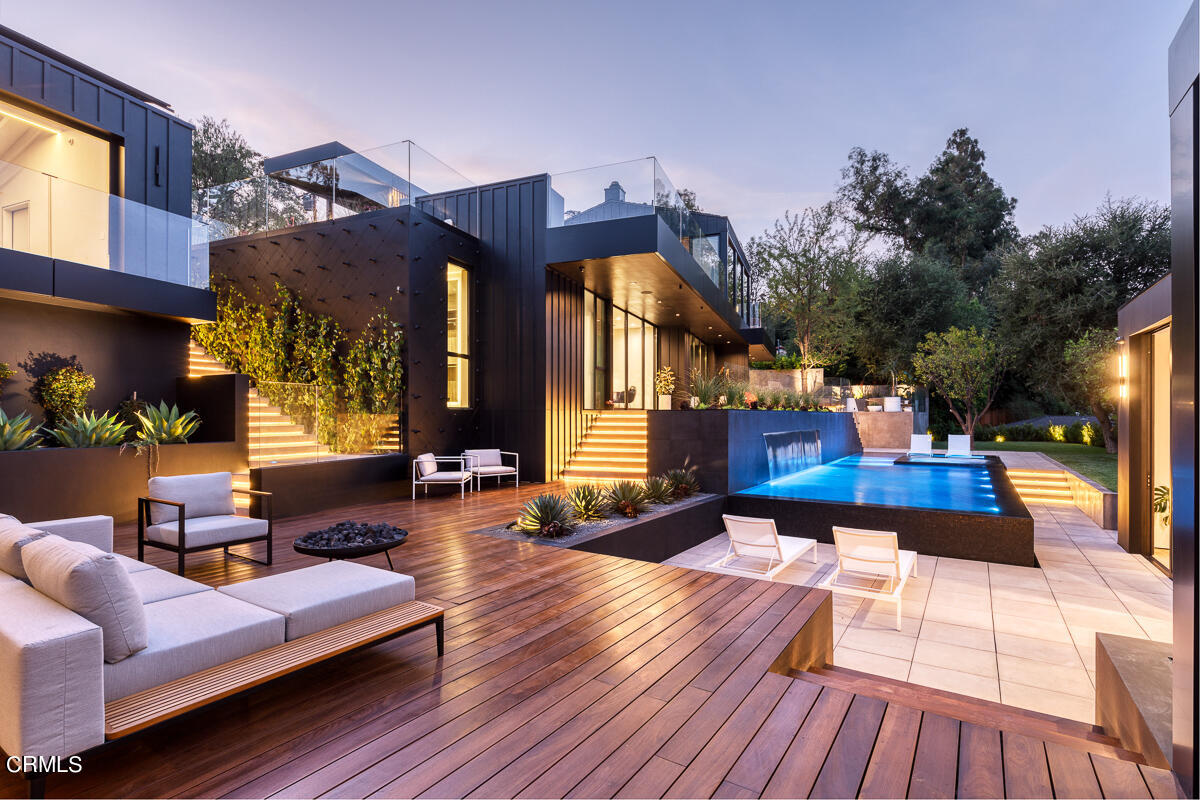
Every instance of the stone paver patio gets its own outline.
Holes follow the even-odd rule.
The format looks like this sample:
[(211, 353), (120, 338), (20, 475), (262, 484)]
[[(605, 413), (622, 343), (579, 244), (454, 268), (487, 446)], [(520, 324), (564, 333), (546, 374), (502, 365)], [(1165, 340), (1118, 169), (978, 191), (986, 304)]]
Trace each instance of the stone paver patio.
[[(1095, 635), (1097, 631), (1167, 642), (1171, 640), (1171, 581), (1145, 558), (1124, 552), (1116, 542), (1116, 532), (1102, 529), (1073, 506), (1027, 505), (1035, 520), (1035, 549), (1042, 568), (1018, 567), (920, 555), (917, 578), (911, 580), (904, 594), (902, 630), (896, 631), (893, 604), (840, 597), (834, 597), (836, 665), (1087, 722), (1094, 721)], [(834, 546), (819, 544), (816, 565), (803, 559), (776, 575), (777, 581), (813, 586), (834, 566)], [(701, 570), (725, 554), (728, 542), (722, 534), (666, 562)]]

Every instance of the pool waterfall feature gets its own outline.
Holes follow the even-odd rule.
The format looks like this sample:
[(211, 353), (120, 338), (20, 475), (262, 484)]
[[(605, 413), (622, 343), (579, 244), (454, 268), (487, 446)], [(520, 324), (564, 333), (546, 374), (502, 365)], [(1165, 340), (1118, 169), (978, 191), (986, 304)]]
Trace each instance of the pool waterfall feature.
[(770, 478), (775, 480), (801, 471), (822, 464), (820, 435), (818, 430), (796, 430), (779, 432), (764, 433), (763, 438), (766, 447)]

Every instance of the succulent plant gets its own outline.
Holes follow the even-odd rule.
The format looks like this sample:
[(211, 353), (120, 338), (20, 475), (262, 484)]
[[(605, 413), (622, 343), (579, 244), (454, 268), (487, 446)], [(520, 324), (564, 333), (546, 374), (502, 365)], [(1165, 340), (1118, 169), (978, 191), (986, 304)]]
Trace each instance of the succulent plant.
[(570, 503), (563, 495), (553, 494), (543, 494), (530, 499), (522, 509), (516, 525), (518, 529), (530, 534), (550, 538), (556, 538), (567, 535), (573, 531), (573, 511)]
[(669, 504), (675, 500), (671, 493), (671, 485), (665, 477), (661, 476), (650, 476), (645, 479), (644, 484), (644, 494), (647, 501), (651, 503), (662, 504)]
[(594, 485), (588, 484), (581, 484), (571, 489), (568, 493), (567, 497), (573, 509), (574, 515), (581, 522), (593, 521), (603, 519), (607, 516), (604, 493)]
[(31, 428), (31, 418), (27, 412), (23, 412), (15, 417), (9, 418), (1, 408), (0, 411), (0, 451), (10, 451), (30, 449), (37, 446), (40, 440), (36, 430)]
[(645, 489), (641, 484), (631, 481), (617, 481), (606, 488), (605, 497), (614, 513), (618, 513), (630, 518), (636, 518), (643, 509), (646, 503)]
[(695, 467), (689, 468), (679, 468), (670, 470), (663, 476), (669, 484), (672, 496), (676, 499), (682, 499), (690, 496), (700, 491), (700, 486), (695, 474)]
[(93, 412), (76, 414), (68, 419), (60, 422), (49, 432), (61, 446), (70, 448), (101, 447), (120, 445), (124, 440), (130, 426), (120, 422), (115, 414), (107, 413), (98, 416)]
[(163, 400), (158, 406), (147, 405), (144, 410), (135, 413), (136, 418), (141, 422), (140, 441), (147, 444), (184, 443), (193, 434), (200, 423), (200, 419), (194, 410), (181, 414), (176, 406), (168, 407)]

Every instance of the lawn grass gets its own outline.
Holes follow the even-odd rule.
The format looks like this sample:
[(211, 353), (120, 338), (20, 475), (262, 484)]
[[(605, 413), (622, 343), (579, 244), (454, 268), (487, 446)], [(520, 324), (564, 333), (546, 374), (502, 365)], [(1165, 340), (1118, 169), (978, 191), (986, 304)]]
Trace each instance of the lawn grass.
[[(1056, 442), (1007, 442), (975, 441), (972, 448), (979, 451), (1012, 451), (1041, 452), (1069, 468), (1093, 480), (1112, 491), (1117, 491), (1117, 456), (1106, 452), (1102, 447)], [(935, 442), (935, 448), (944, 448), (944, 443)]]

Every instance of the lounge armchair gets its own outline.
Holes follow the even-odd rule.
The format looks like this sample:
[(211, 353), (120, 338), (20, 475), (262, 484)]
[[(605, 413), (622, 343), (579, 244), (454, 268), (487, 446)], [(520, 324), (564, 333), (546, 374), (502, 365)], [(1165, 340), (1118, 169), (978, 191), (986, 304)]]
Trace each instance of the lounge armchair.
[(897, 533), (840, 527), (834, 526), (833, 531), (837, 553), (837, 563), (834, 570), (818, 584), (818, 588), (826, 589), (834, 593), (895, 603), (896, 609), (896, 630), (902, 629), (902, 593), (909, 577), (917, 575), (917, 554), (913, 551), (899, 550)]
[(972, 457), (971, 440), (971, 436), (962, 434), (958, 435), (952, 434), (948, 436), (947, 453), (947, 457)]
[[(519, 488), (519, 454), (515, 452), (496, 449), (469, 449), (464, 451), (463, 457), (468, 459), (467, 466), (476, 479), (476, 488), (481, 488), (482, 477), (496, 477), (498, 486), (504, 476), (510, 476), (515, 479), (515, 483)], [(514, 464), (508, 465), (503, 462), (503, 456), (511, 456)]]
[(859, 410), (857, 402), (855, 398), (851, 397), (847, 397), (845, 400), (845, 412), (858, 412)]
[[(430, 485), (460, 485), (460, 495), (465, 499), (465, 489), (472, 484), (474, 476), (470, 468), (473, 459), (467, 456), (437, 456), (432, 453), (425, 453), (418, 456), (412, 463), (412, 499), (415, 500), (415, 489), (418, 484), (423, 485), (426, 496)], [(442, 464), (458, 467), (455, 469), (441, 469)]]
[[(138, 560), (143, 562), (146, 545), (177, 553), (177, 574), (184, 575), (186, 554), (223, 547), (225, 554), (268, 565), (272, 563), (273, 518), (270, 493), (233, 487), (231, 472), (176, 476), (163, 476), (151, 478), (148, 483), (148, 496), (138, 498)], [(234, 492), (260, 497), (266, 517), (258, 518), (235, 515)], [(259, 561), (228, 551), (231, 545), (266, 541), (266, 561)]]
[[(796, 537), (779, 536), (774, 519), (722, 515), (729, 540), (729, 547), (725, 556), (708, 566), (712, 568), (723, 568), (761, 575), (770, 580), (781, 570), (807, 551), (816, 564), (816, 540)], [(727, 566), (732, 559), (745, 557), (767, 559), (765, 570), (756, 570)]]
[(911, 434), (910, 447), (908, 451), (909, 456), (932, 456), (932, 434)]

